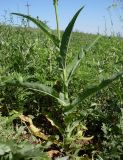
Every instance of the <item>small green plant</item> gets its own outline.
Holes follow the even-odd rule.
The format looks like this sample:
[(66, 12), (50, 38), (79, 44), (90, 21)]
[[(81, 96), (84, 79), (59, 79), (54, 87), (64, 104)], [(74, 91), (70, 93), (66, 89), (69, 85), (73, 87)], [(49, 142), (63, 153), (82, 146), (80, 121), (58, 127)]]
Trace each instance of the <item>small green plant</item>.
[[(117, 79), (123, 74), (123, 72), (117, 74), (108, 79), (104, 80), (99, 84), (98, 85), (87, 88), (81, 92), (76, 93), (77, 97), (72, 97), (69, 91), (70, 83), (71, 82), (76, 70), (83, 58), (85, 56), (98, 40), (101, 37), (97, 37), (97, 39), (88, 47), (84, 49), (82, 47), (82, 51), (73, 57), (73, 61), (72, 59), (69, 63), (68, 61), (68, 52), (70, 40), (73, 28), (77, 18), (82, 10), (84, 9), (84, 6), (79, 9), (73, 17), (72, 19), (66, 28), (62, 36), (62, 38), (60, 34), (59, 22), (58, 11), (58, 0), (54, 0), (53, 2), (55, 9), (56, 20), (57, 26), (57, 34), (56, 36), (53, 32), (45, 23), (30, 16), (18, 13), (12, 13), (12, 14), (20, 16), (24, 18), (26, 18), (36, 24), (50, 39), (54, 44), (58, 56), (57, 58), (58, 66), (58, 70), (60, 82), (61, 87), (62, 86), (60, 91), (56, 90), (54, 87), (36, 82), (31, 82), (25, 81), (23, 77), (16, 77), (16, 79), (8, 80), (4, 83), (3, 81), (2, 85), (7, 84), (13, 85), (15, 86), (24, 87), (34, 91), (37, 92), (43, 93), (54, 98), (54, 100), (58, 102), (58, 107), (60, 106), (62, 113), (64, 123), (63, 126), (59, 123), (57, 122), (60, 120), (55, 120), (50, 117), (54, 124), (59, 130), (63, 137), (63, 142), (59, 143), (58, 145), (62, 146), (64, 149), (69, 150), (70, 148), (71, 152), (68, 154), (76, 154), (74, 149), (78, 147), (71, 147), (72, 142), (76, 142), (76, 140), (80, 140), (79, 141), (84, 139), (83, 128), (83, 127), (80, 122), (75, 123), (76, 115), (76, 111), (78, 111), (78, 109), (81, 109), (79, 105), (80, 103), (90, 96), (104, 88)], [(79, 146), (78, 153), (81, 148), (83, 144)], [(87, 138), (86, 136), (85, 139)]]

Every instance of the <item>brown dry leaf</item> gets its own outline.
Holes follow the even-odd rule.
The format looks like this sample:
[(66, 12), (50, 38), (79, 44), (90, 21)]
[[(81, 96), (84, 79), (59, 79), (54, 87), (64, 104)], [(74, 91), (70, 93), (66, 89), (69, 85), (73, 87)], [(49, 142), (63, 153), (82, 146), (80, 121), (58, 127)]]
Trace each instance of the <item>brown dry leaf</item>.
[(52, 158), (57, 156), (61, 154), (60, 153), (58, 150), (51, 150), (47, 152), (49, 158)]
[(27, 116), (21, 115), (19, 116), (22, 121), (22, 122), (26, 123), (27, 121), (29, 123), (27, 127), (31, 133), (35, 136), (40, 138), (44, 140), (48, 140), (48, 136), (47, 136), (42, 132), (41, 132), (39, 128), (36, 127), (33, 123), (32, 119)]

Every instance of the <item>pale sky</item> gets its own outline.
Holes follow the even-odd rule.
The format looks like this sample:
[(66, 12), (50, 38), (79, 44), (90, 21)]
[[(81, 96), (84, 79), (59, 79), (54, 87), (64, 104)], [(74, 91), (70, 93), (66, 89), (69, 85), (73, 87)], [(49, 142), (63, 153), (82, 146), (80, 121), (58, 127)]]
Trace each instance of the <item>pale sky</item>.
[[(109, 35), (112, 32), (118, 33), (119, 32), (123, 34), (122, 27), (123, 25), (120, 19), (122, 16), (123, 9), (120, 9), (120, 7), (112, 7), (109, 9), (107, 8), (113, 4), (111, 3), (115, 3), (115, 0), (59, 0), (59, 8), (60, 26), (63, 31), (71, 19), (72, 17), (79, 8), (84, 5), (85, 7), (78, 18), (75, 25), (74, 30), (78, 30), (83, 32), (92, 33), (97, 33), (98, 31), (103, 34), (104, 34), (105, 30)], [(29, 5), (30, 3), (29, 11), (30, 9), (30, 15), (34, 17), (39, 17), (42, 21), (46, 20), (47, 21), (49, 26), (54, 29), (56, 28), (55, 18), (53, 4), (53, 0), (28, 0)], [(13, 12), (17, 12), (27, 14), (27, 10), (26, 3), (27, 5), (27, 0), (4, 0), (0, 0), (0, 21), (5, 21), (5, 16), (7, 21), (10, 18), (9, 13)], [(14, 16), (14, 24), (19, 23), (19, 18), (16, 17), (18, 16)]]

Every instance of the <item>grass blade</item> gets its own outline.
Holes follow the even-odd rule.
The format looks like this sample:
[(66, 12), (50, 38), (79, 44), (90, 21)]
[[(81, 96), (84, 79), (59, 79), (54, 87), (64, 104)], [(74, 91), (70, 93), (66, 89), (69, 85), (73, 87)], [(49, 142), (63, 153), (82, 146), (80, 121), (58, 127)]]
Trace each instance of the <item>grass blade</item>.
[(84, 6), (78, 10), (70, 22), (65, 30), (65, 32), (63, 34), (61, 42), (60, 51), (60, 57), (62, 60), (60, 66), (63, 68), (65, 68), (65, 62), (67, 51), (68, 51), (69, 43), (72, 31), (76, 20), (79, 14), (84, 7)]
[(51, 29), (43, 22), (34, 18), (30, 16), (18, 13), (10, 13), (12, 14), (23, 17), (31, 21), (35, 24), (49, 37), (54, 43), (57, 47), (59, 47), (59, 43), (60, 43), (59, 39), (53, 34)]

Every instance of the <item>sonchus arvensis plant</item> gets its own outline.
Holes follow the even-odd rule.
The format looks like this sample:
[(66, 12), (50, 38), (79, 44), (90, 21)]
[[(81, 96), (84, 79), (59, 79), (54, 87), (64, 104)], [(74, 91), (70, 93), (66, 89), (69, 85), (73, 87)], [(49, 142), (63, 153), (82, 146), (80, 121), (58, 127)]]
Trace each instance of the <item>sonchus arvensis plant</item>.
[[(112, 77), (102, 81), (99, 85), (93, 86), (82, 91), (81, 93), (78, 91), (77, 97), (71, 97), (70, 93), (69, 92), (69, 86), (75, 72), (77, 68), (83, 59), (83, 58), (87, 52), (88, 53), (91, 47), (97, 42), (100, 37), (97, 37), (97, 38), (90, 46), (85, 49), (82, 48), (81, 52), (76, 55), (71, 62), (67, 63), (68, 50), (71, 36), (73, 28), (77, 18), (82, 10), (84, 9), (84, 6), (79, 9), (75, 14), (69, 23), (64, 32), (62, 36), (61, 37), (59, 24), (58, 7), (58, 0), (54, 0), (53, 3), (55, 10), (56, 21), (57, 29), (57, 35), (55, 34), (54, 33), (52, 29), (48, 27), (45, 23), (30, 16), (19, 13), (11, 13), (13, 14), (27, 19), (31, 21), (45, 33), (54, 44), (58, 53), (57, 55), (58, 55), (57, 59), (59, 68), (58, 67), (60, 80), (61, 80), (62, 88), (60, 91), (56, 90), (54, 87), (48, 86), (44, 84), (36, 82), (29, 82), (24, 80), (23, 77), (19, 77), (14, 80), (4, 83), (6, 84), (8, 83), (12, 85), (16, 85), (21, 87), (25, 87), (33, 91), (39, 92), (52, 97), (58, 102), (62, 109), (62, 113), (64, 121), (66, 127), (60, 127), (63, 125), (59, 124), (57, 119), (57, 122), (52, 120), (53, 122), (57, 127), (63, 136), (63, 143), (60, 143), (60, 145), (64, 145), (64, 147), (68, 147), (68, 143), (70, 147), (71, 142), (75, 142), (75, 138), (79, 140), (84, 139), (83, 132), (88, 129), (81, 124), (81, 121), (69, 121), (69, 116), (73, 110), (77, 110), (81, 102), (98, 91), (99, 91), (107, 86), (115, 80), (122, 76), (123, 72), (118, 73), (117, 75), (111, 76)], [(85, 137), (86, 140), (89, 140), (93, 137)], [(71, 115), (75, 117), (76, 117), (76, 114)]]

